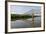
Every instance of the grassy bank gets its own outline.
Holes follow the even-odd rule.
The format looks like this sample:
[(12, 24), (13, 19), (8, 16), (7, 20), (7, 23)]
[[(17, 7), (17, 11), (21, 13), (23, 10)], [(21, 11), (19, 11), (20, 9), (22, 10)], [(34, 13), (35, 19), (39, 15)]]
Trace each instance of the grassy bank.
[[(15, 14), (11, 14), (11, 20), (13, 21), (14, 20), (25, 19), (32, 18), (32, 16), (30, 15), (23, 15)], [(38, 16), (33, 16), (36, 17), (40, 17)]]
[(32, 16), (26, 15), (21, 15), (15, 14), (11, 14), (11, 20), (13, 20), (24, 19), (32, 18)]

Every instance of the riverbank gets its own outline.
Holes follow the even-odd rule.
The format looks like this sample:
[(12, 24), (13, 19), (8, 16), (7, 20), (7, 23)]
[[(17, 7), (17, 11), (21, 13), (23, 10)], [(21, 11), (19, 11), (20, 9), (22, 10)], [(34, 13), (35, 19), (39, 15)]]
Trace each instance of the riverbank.
[(32, 16), (28, 15), (21, 15), (15, 14), (11, 14), (11, 20), (15, 20), (24, 19), (32, 18)]
[[(11, 21), (13, 21), (21, 19), (25, 20), (26, 19), (32, 18), (32, 15), (23, 15), (15, 14), (11, 14)], [(40, 17), (38, 16), (33, 16), (36, 17)]]

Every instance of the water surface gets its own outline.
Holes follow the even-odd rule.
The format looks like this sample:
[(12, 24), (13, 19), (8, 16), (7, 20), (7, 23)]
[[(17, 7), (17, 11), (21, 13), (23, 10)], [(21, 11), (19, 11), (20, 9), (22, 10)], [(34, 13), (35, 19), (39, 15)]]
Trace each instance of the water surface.
[[(11, 28), (32, 28), (32, 22), (32, 18), (30, 18), (25, 20), (20, 19), (22, 20), (11, 21)], [(40, 27), (41, 25), (41, 17), (35, 17), (34, 20), (34, 26), (33, 27)]]

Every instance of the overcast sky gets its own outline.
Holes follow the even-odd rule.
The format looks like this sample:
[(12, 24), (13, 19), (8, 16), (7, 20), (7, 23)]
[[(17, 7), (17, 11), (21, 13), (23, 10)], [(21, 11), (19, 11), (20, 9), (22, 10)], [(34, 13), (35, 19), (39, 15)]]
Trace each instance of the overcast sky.
[(10, 8), (11, 12), (15, 12), (17, 14), (23, 14), (29, 11), (31, 12), (32, 9), (36, 10), (34, 11), (40, 13), (41, 8), (40, 10), (41, 7), (39, 6), (30, 6), (18, 5), (11, 5)]

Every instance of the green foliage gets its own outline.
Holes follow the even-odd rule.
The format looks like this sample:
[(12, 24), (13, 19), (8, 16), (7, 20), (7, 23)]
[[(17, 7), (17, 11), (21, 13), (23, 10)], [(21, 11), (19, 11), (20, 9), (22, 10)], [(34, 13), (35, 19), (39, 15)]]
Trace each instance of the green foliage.
[(13, 20), (24, 19), (32, 18), (32, 16), (26, 15), (21, 15), (15, 14), (11, 14), (11, 20)]

